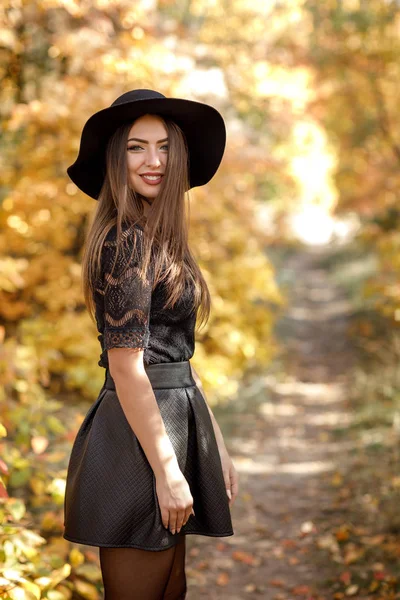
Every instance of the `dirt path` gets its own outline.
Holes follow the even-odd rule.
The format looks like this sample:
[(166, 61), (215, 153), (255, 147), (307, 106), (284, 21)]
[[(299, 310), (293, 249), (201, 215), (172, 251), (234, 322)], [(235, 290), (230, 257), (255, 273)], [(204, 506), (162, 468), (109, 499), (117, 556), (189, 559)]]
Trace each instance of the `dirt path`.
[(351, 307), (321, 264), (330, 251), (307, 249), (289, 259), (284, 266), (286, 278), (291, 281), (289, 307), (277, 326), (277, 333), (282, 343), (282, 365), (285, 371), (284, 377), (268, 373), (249, 388), (242, 390), (237, 403), (237, 411), (228, 415), (216, 410), (215, 414), (225, 435), (226, 442), (240, 476), (240, 492), (232, 511), (235, 536), (218, 539), (187, 535), (187, 572), (189, 587), (188, 600), (226, 598), (232, 600), (263, 598), (270, 600), (286, 600), (298, 598), (313, 600), (332, 598), (324, 584), (329, 578), (329, 566), (321, 557), (317, 542), (322, 533), (323, 526), (335, 513), (332, 483), (345, 442), (337, 442), (332, 430), (338, 425), (345, 425), (350, 419), (345, 400), (346, 374), (352, 365), (354, 355), (347, 336), (347, 320)]

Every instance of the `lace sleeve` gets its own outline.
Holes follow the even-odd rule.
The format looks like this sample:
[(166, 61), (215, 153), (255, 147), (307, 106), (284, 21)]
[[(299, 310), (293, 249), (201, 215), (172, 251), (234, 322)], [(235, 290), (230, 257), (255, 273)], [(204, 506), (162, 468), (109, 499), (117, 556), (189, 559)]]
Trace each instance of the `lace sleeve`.
[(124, 347), (142, 349), (147, 347), (150, 333), (149, 324), (152, 284), (150, 275), (144, 281), (140, 277), (138, 268), (140, 264), (141, 252), (141, 238), (142, 232), (137, 229), (130, 228), (123, 233), (125, 244), (120, 247), (116, 263), (113, 269), (117, 249), (116, 234), (107, 237), (102, 249), (102, 265), (104, 300), (104, 349), (108, 350), (114, 347)]

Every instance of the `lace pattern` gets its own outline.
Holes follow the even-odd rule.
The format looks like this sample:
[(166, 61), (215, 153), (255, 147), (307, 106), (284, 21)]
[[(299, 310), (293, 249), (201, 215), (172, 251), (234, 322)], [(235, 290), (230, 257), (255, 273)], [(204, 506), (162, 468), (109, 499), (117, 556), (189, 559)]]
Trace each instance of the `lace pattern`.
[(152, 364), (187, 361), (193, 356), (195, 345), (195, 333), (196, 313), (192, 311), (193, 297), (193, 287), (187, 284), (185, 291), (174, 307), (164, 308), (167, 295), (167, 291), (164, 282), (160, 282), (152, 289), (154, 285), (153, 262), (150, 266), (148, 277), (144, 280), (140, 279), (139, 271), (144, 230), (137, 224), (123, 224), (122, 245), (116, 265), (113, 269), (117, 246), (116, 235), (116, 225), (109, 231), (104, 244), (101, 258), (102, 266), (99, 279), (95, 285), (96, 321), (99, 334), (98, 338), (101, 348), (101, 353), (98, 365), (107, 369), (109, 365), (107, 350), (114, 347), (134, 348), (143, 350), (143, 364)]
[(121, 347), (143, 349), (147, 348), (149, 337), (149, 330), (145, 327), (135, 330), (114, 330), (108, 327), (105, 332), (105, 348)]
[(103, 296), (104, 304), (104, 349), (108, 350), (114, 347), (123, 347), (143, 349), (147, 347), (149, 339), (149, 321), (152, 286), (151, 276), (148, 274), (147, 278), (143, 280), (139, 275), (142, 245), (142, 231), (138, 228), (131, 227), (122, 233), (127, 245), (120, 248), (116, 264), (113, 270), (117, 248), (116, 241), (116, 227), (111, 230), (111, 240), (108, 235), (102, 250), (102, 288), (96, 290)]

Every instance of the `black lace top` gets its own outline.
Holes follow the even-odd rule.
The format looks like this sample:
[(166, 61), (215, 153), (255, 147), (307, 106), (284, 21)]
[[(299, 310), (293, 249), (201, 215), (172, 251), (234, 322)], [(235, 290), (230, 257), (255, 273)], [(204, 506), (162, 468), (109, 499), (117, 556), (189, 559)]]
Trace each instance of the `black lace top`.
[[(178, 300), (173, 308), (164, 309), (166, 289), (163, 282), (159, 282), (152, 292), (152, 270), (150, 265), (146, 281), (142, 281), (138, 274), (138, 267), (140, 263), (143, 229), (137, 225), (123, 227), (123, 236), (126, 243), (126, 249), (120, 248), (117, 261), (112, 272), (116, 251), (116, 224), (109, 232), (103, 245), (101, 259), (101, 276), (95, 287), (94, 295), (96, 320), (102, 352), (98, 365), (108, 369), (107, 350), (114, 347), (127, 347), (144, 349), (144, 364), (187, 361), (193, 356), (195, 345), (194, 333), (196, 318), (196, 312), (192, 310), (191, 297), (192, 287), (187, 283), (184, 295)], [(135, 252), (126, 271), (127, 265), (135, 245)], [(105, 285), (109, 283), (107, 291)]]

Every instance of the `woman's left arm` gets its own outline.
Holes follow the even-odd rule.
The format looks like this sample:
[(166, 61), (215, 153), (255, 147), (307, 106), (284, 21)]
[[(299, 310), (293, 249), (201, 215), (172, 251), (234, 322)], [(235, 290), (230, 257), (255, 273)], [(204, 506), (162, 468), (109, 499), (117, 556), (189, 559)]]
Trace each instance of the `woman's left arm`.
[(238, 476), (232, 460), (230, 457), (225, 444), (222, 433), (213, 413), (206, 399), (205, 393), (200, 379), (192, 364), (191, 365), (192, 376), (203, 397), (209, 413), (212, 422), (215, 435), (221, 459), (223, 470), (226, 489), (230, 505), (233, 504), (238, 492)]

